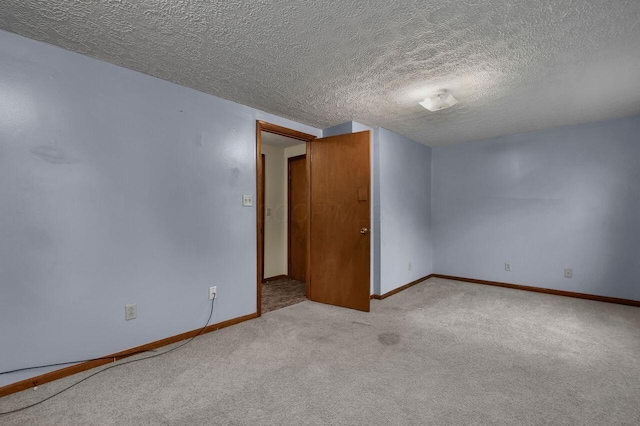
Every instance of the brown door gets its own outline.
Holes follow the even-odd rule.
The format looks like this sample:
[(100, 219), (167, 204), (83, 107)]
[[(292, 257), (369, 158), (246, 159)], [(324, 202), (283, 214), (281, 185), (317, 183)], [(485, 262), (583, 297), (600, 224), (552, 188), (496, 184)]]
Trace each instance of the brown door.
[(310, 269), (309, 274), (310, 300), (369, 312), (370, 290), (370, 203), (369, 199), (370, 177), (370, 132), (363, 132), (316, 139), (310, 145), (311, 209), (310, 236)]
[(288, 261), (289, 263), (288, 274), (291, 279), (302, 281), (306, 281), (307, 244), (308, 228), (308, 185), (306, 165), (306, 155), (289, 158), (288, 164), (288, 219), (289, 223), (288, 228)]

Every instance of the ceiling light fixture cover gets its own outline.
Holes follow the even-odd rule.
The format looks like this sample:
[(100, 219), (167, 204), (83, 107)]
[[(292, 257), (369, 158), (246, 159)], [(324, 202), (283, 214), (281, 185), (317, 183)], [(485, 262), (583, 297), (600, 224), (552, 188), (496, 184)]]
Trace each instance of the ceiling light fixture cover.
[(440, 90), (430, 97), (425, 98), (424, 101), (418, 103), (428, 110), (433, 112), (448, 108), (458, 103), (458, 100), (449, 92), (445, 90)]

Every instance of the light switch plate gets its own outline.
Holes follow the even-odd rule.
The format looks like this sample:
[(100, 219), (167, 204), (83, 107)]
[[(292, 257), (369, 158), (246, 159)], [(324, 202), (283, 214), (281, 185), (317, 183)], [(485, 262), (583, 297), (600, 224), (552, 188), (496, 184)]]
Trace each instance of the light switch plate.
[(572, 278), (573, 272), (571, 268), (565, 268), (564, 270), (564, 274), (565, 278)]
[(253, 206), (253, 199), (252, 195), (245, 194), (244, 196), (243, 194), (242, 202), (243, 206), (247, 207), (249, 206)]

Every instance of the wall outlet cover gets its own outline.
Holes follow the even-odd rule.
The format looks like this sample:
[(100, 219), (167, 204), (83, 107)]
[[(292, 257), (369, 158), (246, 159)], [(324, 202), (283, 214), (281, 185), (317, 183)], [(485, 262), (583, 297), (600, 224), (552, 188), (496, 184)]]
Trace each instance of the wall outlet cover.
[(565, 268), (564, 270), (564, 274), (565, 278), (572, 278), (573, 272), (571, 268)]
[(125, 305), (125, 319), (127, 320), (131, 320), (136, 318), (137, 316), (137, 304), (129, 304)]

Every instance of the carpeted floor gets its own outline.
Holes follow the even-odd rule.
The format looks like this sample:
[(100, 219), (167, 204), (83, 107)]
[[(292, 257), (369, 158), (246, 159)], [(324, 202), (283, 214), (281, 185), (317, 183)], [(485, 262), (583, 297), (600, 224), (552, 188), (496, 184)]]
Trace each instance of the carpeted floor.
[[(382, 301), (372, 300), (372, 312), (365, 313), (306, 301), (271, 312), (257, 319), (199, 337), (186, 347), (162, 357), (112, 369), (31, 410), (0, 418), (1, 425), (282, 425), (530, 425), (640, 425), (640, 309), (632, 307), (432, 278)], [(0, 412), (43, 398), (89, 373), (85, 373), (0, 399)]]
[(301, 302), (306, 301), (306, 288), (304, 282), (299, 281), (286, 278), (283, 278), (262, 284), (262, 314)]

